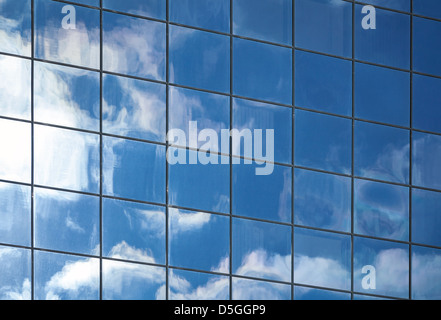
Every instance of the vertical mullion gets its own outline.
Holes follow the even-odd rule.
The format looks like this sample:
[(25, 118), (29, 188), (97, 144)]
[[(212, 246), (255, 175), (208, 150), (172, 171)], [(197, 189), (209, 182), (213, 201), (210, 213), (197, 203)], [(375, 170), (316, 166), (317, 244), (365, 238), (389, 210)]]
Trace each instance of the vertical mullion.
[(100, 213), (100, 300), (104, 299), (103, 298), (103, 4), (103, 0), (100, 0), (100, 209), (99, 207)]
[(354, 150), (355, 144), (354, 140), (355, 134), (355, 75), (355, 1), (352, 4), (352, 138), (351, 157), (352, 161), (351, 172), (352, 177), (351, 178), (351, 300), (355, 299), (354, 298), (354, 189), (355, 191), (354, 184), (355, 184), (354, 177), (355, 170), (354, 155)]
[(412, 195), (413, 191), (412, 186), (413, 181), (412, 177), (413, 173), (412, 167), (413, 163), (412, 161), (413, 141), (413, 13), (413, 0), (409, 0), (411, 1), (410, 28), (410, 121), (409, 125), (410, 129), (409, 157), (409, 214), (409, 299), (412, 299)]
[(232, 219), (233, 211), (233, 157), (232, 159), (233, 151), (233, 142), (231, 134), (231, 130), (233, 129), (233, 96), (234, 92), (233, 87), (233, 58), (234, 60), (233, 51), (233, 0), (230, 0), (230, 144), (229, 148), (230, 182), (230, 239), (229, 244), (230, 248), (229, 271), (229, 299), (232, 300), (233, 298), (232, 292), (233, 280), (232, 276), (233, 272), (233, 217)]
[(294, 242), (294, 230), (295, 232), (294, 223), (294, 208), (295, 186), (295, 128), (295, 48), (295, 0), (292, 0), (292, 64), (292, 166), (291, 171), (292, 169), (291, 202), (291, 221), (292, 225), (291, 232), (291, 299), (294, 300)]
[(35, 19), (34, 0), (31, 0), (31, 300), (35, 299), (34, 295), (35, 279), (34, 268), (35, 270), (34, 249), (34, 210), (35, 212), (34, 203), (34, 140), (34, 57), (34, 51), (35, 43), (34, 45), (35, 37), (34, 39), (35, 27)]
[[(169, 168), (167, 159), (167, 155), (169, 151), (169, 144), (167, 138), (166, 139), (166, 177), (165, 176), (166, 182), (166, 225), (165, 223), (166, 228), (165, 232), (166, 232), (166, 288), (166, 295), (165, 299), (169, 300), (169, 242), (169, 225), (170, 221), (169, 216)], [(169, 62), (170, 49), (169, 38), (170, 40), (169, 29), (170, 15), (169, 13), (170, 9), (170, 5), (169, 0), (166, 0), (166, 135), (168, 134), (169, 128), (169, 109), (170, 97), (169, 89), (170, 91), (169, 78)]]

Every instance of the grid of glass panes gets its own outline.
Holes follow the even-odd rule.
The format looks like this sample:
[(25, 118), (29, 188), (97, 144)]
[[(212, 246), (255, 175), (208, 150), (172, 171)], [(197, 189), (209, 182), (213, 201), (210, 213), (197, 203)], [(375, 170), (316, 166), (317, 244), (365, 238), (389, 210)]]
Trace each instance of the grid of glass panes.
[[(232, 0), (81, 0), (68, 2), (47, 0), (2, 0), (0, 8), (0, 299), (302, 299), (441, 298), (441, 166), (441, 97), (441, 47), (437, 37), (441, 32), (441, 3), (437, 0)], [(179, 128), (189, 134), (188, 121), (197, 121), (200, 129), (275, 129), (274, 172), (268, 176), (256, 176), (252, 165), (167, 165), (166, 152), (184, 151), (188, 159), (204, 152), (166, 143), (167, 129)], [(376, 5), (376, 30), (363, 29), (364, 5)], [(376, 289), (363, 287), (363, 266), (376, 267)], [(230, 144), (229, 154), (218, 154), (219, 163), (244, 157), (244, 151)]]

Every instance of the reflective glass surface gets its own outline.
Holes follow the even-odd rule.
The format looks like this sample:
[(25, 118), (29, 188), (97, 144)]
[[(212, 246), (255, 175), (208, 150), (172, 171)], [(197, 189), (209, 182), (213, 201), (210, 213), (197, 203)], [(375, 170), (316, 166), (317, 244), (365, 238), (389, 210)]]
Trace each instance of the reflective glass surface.
[(296, 110), (295, 115), (295, 165), (347, 174), (351, 173), (351, 140), (352, 124), (350, 120), (301, 110)]
[(284, 284), (261, 281), (241, 278), (237, 278), (233, 277), (232, 282), (232, 300), (291, 300), (291, 286)]
[(425, 76), (415, 74), (413, 77), (413, 127), (417, 129), (431, 131), (438, 133), (441, 133), (441, 124), (439, 120), (441, 117), (441, 108), (438, 107), (441, 105), (441, 95), (437, 94), (441, 91), (441, 79)]
[(229, 218), (212, 214), (175, 209), (169, 209), (169, 259), (170, 265), (187, 268), (228, 273), (229, 269)]
[[(78, 6), (72, 8), (68, 7), (65, 14), (61, 14), (66, 4), (58, 2), (45, 0), (35, 0), (35, 57), (70, 64), (98, 69), (100, 65), (100, 11)], [(75, 11), (75, 23), (70, 17)]]
[(31, 250), (10, 247), (0, 246), (0, 264), (1, 268), (0, 277), (0, 300), (32, 300), (32, 295), (31, 283), (32, 275)]
[(307, 285), (320, 286), (337, 289), (349, 290), (351, 285), (351, 238), (350, 236), (305, 229), (295, 228), (294, 233), (294, 282)]
[(329, 229), (339, 231), (349, 232), (351, 225), (351, 179), (345, 177), (300, 169), (296, 169), (294, 181), (294, 224), (323, 229)]
[(441, 300), (441, 250), (432, 248), (413, 246), (412, 249), (412, 299), (421, 300)]
[[(362, 2), (367, 3), (376, 6), (398, 10), (405, 11), (409, 12), (411, 8), (410, 4), (412, 0), (365, 0)], [(415, 0), (414, 2), (414, 10), (415, 8), (415, 3), (422, 2), (421, 0)]]
[(292, 105), (292, 52), (290, 49), (257, 42), (253, 41), (235, 38), (233, 41), (233, 93), (240, 96)]
[(321, 301), (332, 300), (332, 301), (339, 300), (351, 300), (351, 294), (342, 292), (318, 289), (308, 287), (294, 286), (294, 300), (317, 300)]
[(435, 0), (414, 0), (413, 7), (413, 9), (414, 13), (431, 17), (439, 19), (441, 19), (441, 4), (439, 1)]
[(154, 18), (159, 19), (166, 19), (166, 2), (162, 0), (141, 0), (143, 1), (135, 0), (127, 0), (123, 1), (119, 0), (103, 0), (103, 8), (119, 11), (136, 15)]
[(354, 237), (354, 287), (355, 291), (374, 294), (390, 296), (400, 298), (408, 298), (409, 294), (409, 246), (404, 244)]
[[(413, 31), (413, 67), (415, 71), (441, 76), (441, 56), (440, 58), (441, 45), (438, 39), (441, 32), (441, 21), (435, 21), (423, 18), (415, 17), (413, 22), (414, 26)], [(440, 4), (438, 2), (438, 10), (441, 10)], [(429, 46), (432, 50), (426, 50)], [(437, 18), (441, 18), (441, 16)]]
[(417, 132), (414, 132), (412, 138), (413, 138), (412, 159), (412, 181), (414, 185), (428, 188), (439, 189), (441, 190), (441, 167), (439, 166), (441, 154), (441, 136)]
[(352, 115), (352, 65), (350, 61), (297, 50), (295, 63), (296, 67), (295, 98), (295, 103), (297, 107), (301, 107), (348, 116)]
[(291, 281), (291, 227), (263, 222), (234, 218), (232, 227), (233, 231), (232, 236), (232, 261), (233, 273), (237, 275), (273, 280), (286, 281)]
[(76, 0), (72, 1), (69, 2), (72, 2), (80, 4), (93, 6), (98, 7), (100, 6), (99, 1), (101, 0)]
[(31, 9), (31, 0), (2, 0), (0, 4), (0, 51), (15, 54), (30, 56), (31, 54)]
[(355, 123), (355, 142), (354, 157), (355, 175), (357, 176), (407, 184), (409, 181), (409, 147), (410, 135), (408, 130), (357, 121)]
[(292, 45), (292, 0), (235, 0), (233, 3), (233, 32), (238, 35), (273, 42), (289, 45)]
[(441, 235), (439, 231), (441, 227), (441, 193), (416, 189), (412, 189), (412, 240), (417, 243), (437, 246), (441, 246)]
[(0, 55), (0, 116), (12, 117), (21, 119), (30, 120), (31, 116), (31, 62), (27, 60), (3, 55)]

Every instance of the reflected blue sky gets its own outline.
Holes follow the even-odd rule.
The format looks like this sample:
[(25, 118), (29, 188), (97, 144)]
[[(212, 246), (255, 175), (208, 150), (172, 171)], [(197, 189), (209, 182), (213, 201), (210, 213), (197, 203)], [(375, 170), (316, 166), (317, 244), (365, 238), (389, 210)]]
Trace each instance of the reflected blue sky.
[(255, 301), (263, 300), (291, 300), (291, 286), (283, 284), (262, 281), (246, 279), (238, 278), (233, 277), (232, 286), (232, 300), (257, 300)]
[(439, 120), (441, 117), (441, 108), (438, 107), (441, 105), (441, 96), (437, 93), (441, 91), (441, 79), (425, 76), (415, 74), (413, 78), (413, 127), (421, 130), (432, 131), (437, 133), (441, 133), (441, 124)]
[(294, 289), (294, 300), (321, 300), (319, 301), (332, 300), (334, 301), (339, 300), (351, 300), (351, 294), (342, 292), (326, 290), (311, 288), (307, 287), (295, 286)]
[(417, 132), (414, 132), (413, 137), (412, 162), (413, 165), (412, 170), (413, 178), (413, 184), (419, 186), (429, 188), (437, 189), (441, 190), (441, 168), (439, 165), (439, 160), (441, 156), (441, 136)]
[[(123, 1), (119, 0), (103, 0), (103, 8), (114, 10), (137, 15), (159, 19), (166, 19), (166, 5), (165, 1), (161, 0), (145, 0), (141, 1), (135, 0), (127, 0)], [(92, 0), (97, 1), (99, 0)]]
[(414, 1), (413, 9), (415, 13), (422, 15), (424, 15), (435, 18), (441, 19), (441, 4), (439, 1), (435, 0), (417, 0), (419, 1)]
[[(405, 11), (409, 12), (411, 7), (409, 3), (413, 0), (364, 0), (363, 2), (374, 5), (375, 6), (379, 6), (387, 8)], [(419, 6), (418, 5), (417, 3), (421, 3), (425, 0), (417, 0), (414, 5), (414, 9), (415, 11), (415, 6)], [(432, 1), (434, 0), (430, 0), (428, 1)]]
[(32, 277), (31, 272), (32, 265), (31, 264), (31, 250), (0, 246), (0, 266), (2, 266), (2, 272), (0, 272), (0, 300), (31, 300), (31, 281)]
[[(441, 22), (423, 18), (415, 17), (413, 24), (413, 37), (414, 41), (413, 46), (413, 67), (415, 71), (441, 76), (441, 59), (439, 53), (441, 49), (441, 44), (438, 40), (441, 29)], [(441, 18), (441, 8), (438, 2), (438, 7), (437, 14), (439, 14), (438, 18)], [(427, 50), (427, 48), (431, 48), (431, 50)]]
[(437, 192), (428, 191), (416, 189), (413, 189), (412, 194), (412, 241), (422, 244), (438, 246), (441, 246), (441, 235), (439, 231), (441, 227), (441, 215), (439, 214), (441, 210), (441, 194)]
[(0, 2), (0, 51), (27, 56), (31, 56), (31, 0), (4, 0)]
[(437, 300), (441, 299), (441, 250), (437, 249), (414, 246), (412, 248), (412, 299), (423, 300)]

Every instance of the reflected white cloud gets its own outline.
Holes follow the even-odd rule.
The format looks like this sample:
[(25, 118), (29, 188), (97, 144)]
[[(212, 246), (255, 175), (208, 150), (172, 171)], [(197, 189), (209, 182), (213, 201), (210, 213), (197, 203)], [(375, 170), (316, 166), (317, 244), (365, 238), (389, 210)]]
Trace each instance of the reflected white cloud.
[(30, 263), (30, 252), (27, 252), (22, 249), (7, 247), (0, 247), (0, 264), (1, 268), (0, 279), (0, 300), (31, 300)]
[(207, 213), (199, 212), (191, 213), (193, 212), (184, 213), (177, 209), (171, 209), (170, 212), (171, 221), (172, 229), (171, 227), (172, 234), (176, 234), (188, 232), (193, 232), (202, 229), (205, 225), (209, 223), (213, 215)]
[(412, 264), (412, 278), (413, 298), (418, 299), (441, 299), (441, 254), (427, 254), (413, 253)]
[[(30, 11), (25, 7), (23, 14), (19, 19), (6, 18), (3, 14), (0, 20), (0, 46), (1, 50), (10, 53), (29, 56), (31, 54), (30, 29), (21, 31), (23, 25), (25, 24), (25, 19), (30, 25)], [(0, 11), (5, 10), (4, 6), (7, 1), (3, 0), (0, 3)], [(13, 2), (9, 0), (8, 2)]]

